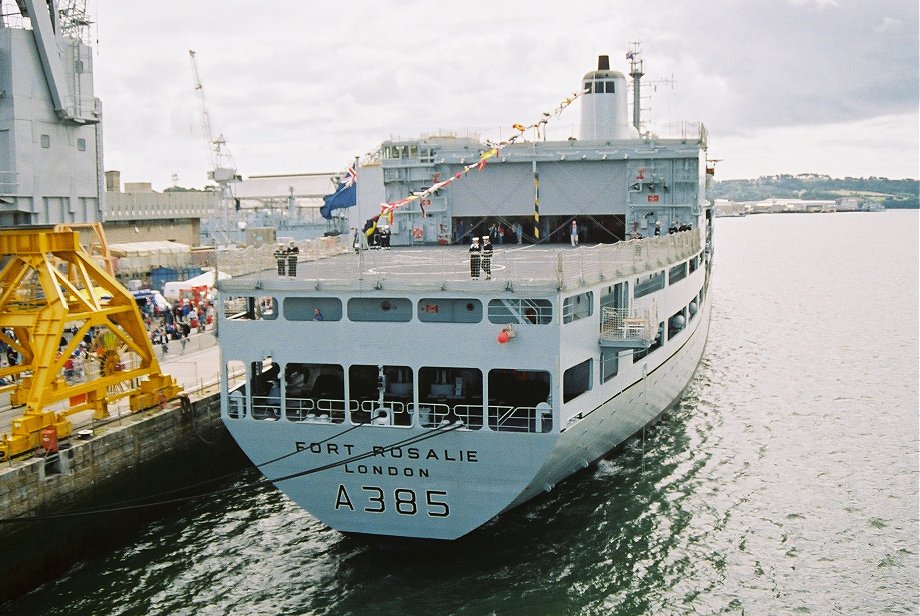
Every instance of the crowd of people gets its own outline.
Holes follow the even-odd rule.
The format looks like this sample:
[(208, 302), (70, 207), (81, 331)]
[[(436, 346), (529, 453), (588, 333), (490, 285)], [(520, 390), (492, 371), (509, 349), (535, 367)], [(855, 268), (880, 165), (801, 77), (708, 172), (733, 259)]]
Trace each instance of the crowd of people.
[(204, 332), (214, 321), (214, 310), (213, 301), (209, 300), (194, 304), (189, 300), (183, 300), (167, 310), (161, 310), (158, 306), (143, 307), (142, 311), (150, 340), (154, 346), (160, 346), (164, 354), (169, 351), (168, 343), (172, 340), (187, 340), (193, 332)]
[[(151, 303), (140, 308), (149, 338), (154, 347), (160, 346), (164, 355), (168, 352), (168, 343), (172, 340), (187, 340), (192, 333), (205, 331), (214, 324), (215, 314), (213, 301), (209, 300), (194, 303), (189, 300), (184, 300), (167, 310), (162, 309)], [(104, 350), (100, 337), (107, 329), (92, 327), (86, 333), (63, 364), (63, 376), (70, 382), (82, 382), (87, 376), (87, 365), (93, 361), (93, 354), (100, 355)], [(19, 365), (22, 361), (22, 356), (15, 347), (0, 338), (0, 368)], [(64, 331), (59, 341), (58, 358), (80, 329), (76, 324)], [(2, 331), (7, 340), (16, 341), (15, 331), (7, 327)], [(17, 380), (16, 374), (0, 378), (0, 385), (9, 384)]]

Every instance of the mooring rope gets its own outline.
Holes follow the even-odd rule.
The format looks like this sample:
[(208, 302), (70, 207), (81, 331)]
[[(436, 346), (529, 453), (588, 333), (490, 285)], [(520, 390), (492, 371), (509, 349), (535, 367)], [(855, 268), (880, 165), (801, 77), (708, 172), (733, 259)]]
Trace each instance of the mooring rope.
[[(127, 504), (159, 497), (234, 476), (246, 471), (245, 469), (217, 478), (150, 496), (127, 500), (111, 505), (55, 514), (0, 518), (0, 524), (33, 522), (72, 518), (105, 513), (111, 513), (185, 502), (257, 488), (269, 483), (284, 481), (320, 472), (379, 455), (398, 448), (419, 443), (442, 435), (465, 426), (460, 420), (451, 424), (438, 426), (433, 432), (412, 436), (387, 446), (378, 448), (331, 463), (284, 476), (273, 478), (263, 477), (258, 480), (241, 485), (189, 496), (136, 504)], [(310, 449), (305, 448), (263, 463), (256, 467), (264, 466)], [(359, 424), (315, 444), (320, 444), (339, 437), (365, 424)]]

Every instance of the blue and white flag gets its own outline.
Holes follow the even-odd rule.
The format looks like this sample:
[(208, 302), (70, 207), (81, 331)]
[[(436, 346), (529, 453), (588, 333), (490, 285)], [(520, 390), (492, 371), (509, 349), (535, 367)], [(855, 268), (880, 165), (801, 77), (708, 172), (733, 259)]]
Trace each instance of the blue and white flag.
[(331, 219), (333, 210), (353, 206), (357, 204), (357, 174), (353, 165), (349, 167), (343, 179), (339, 181), (338, 186), (335, 192), (327, 196), (323, 197), (324, 205), (320, 207), (320, 214), (327, 219)]

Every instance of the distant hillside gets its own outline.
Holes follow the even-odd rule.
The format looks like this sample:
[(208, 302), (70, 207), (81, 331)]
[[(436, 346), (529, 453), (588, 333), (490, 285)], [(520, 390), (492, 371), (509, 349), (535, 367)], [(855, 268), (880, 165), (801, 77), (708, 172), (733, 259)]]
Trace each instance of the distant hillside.
[(715, 181), (709, 196), (714, 199), (726, 199), (734, 201), (758, 201), (771, 198), (795, 198), (812, 200), (837, 199), (849, 197), (876, 202), (888, 208), (920, 208), (920, 181), (911, 179), (893, 180), (878, 177), (837, 179), (822, 175), (806, 174), (797, 176), (790, 175), (766, 176), (751, 180), (737, 180)]

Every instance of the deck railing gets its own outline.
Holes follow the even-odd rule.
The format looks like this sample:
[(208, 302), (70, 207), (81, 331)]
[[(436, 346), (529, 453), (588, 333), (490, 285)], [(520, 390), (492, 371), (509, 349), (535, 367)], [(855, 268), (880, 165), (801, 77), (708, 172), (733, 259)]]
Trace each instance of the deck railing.
[[(504, 405), (489, 405), (484, 419), (484, 407), (480, 404), (457, 404), (422, 402), (418, 403), (406, 403), (395, 401), (358, 400), (295, 398), (288, 398), (283, 401), (284, 417), (287, 421), (302, 423), (345, 423), (403, 427), (416, 426), (431, 429), (442, 427), (460, 420), (465, 430), (479, 430), (486, 426), (490, 430), (500, 432), (515, 432), (546, 433), (552, 431), (553, 422), (552, 409), (548, 404), (532, 407)], [(282, 417), (282, 401), (275, 395), (263, 396), (253, 396), (251, 400), (251, 419), (277, 421)], [(230, 396), (228, 415), (232, 420), (245, 417), (243, 396)]]
[(611, 343), (622, 342), (650, 343), (656, 336), (658, 327), (657, 304), (653, 302), (648, 306), (623, 310), (607, 306), (602, 309), (600, 334), (601, 342), (607, 342)]
[(363, 250), (356, 254), (345, 236), (298, 242), (296, 276), (280, 276), (273, 246), (219, 252), (215, 257), (218, 270), (236, 277), (218, 283), (219, 289), (230, 294), (249, 291), (255, 288), (270, 290), (453, 290), (541, 291), (572, 290), (600, 282), (668, 267), (689, 258), (701, 250), (699, 230), (692, 230), (663, 236), (569, 249), (561, 247), (549, 250), (526, 245), (496, 245), (492, 265), (492, 279), (471, 279), (468, 252), (461, 247), (435, 247), (422, 251), (417, 249)]

